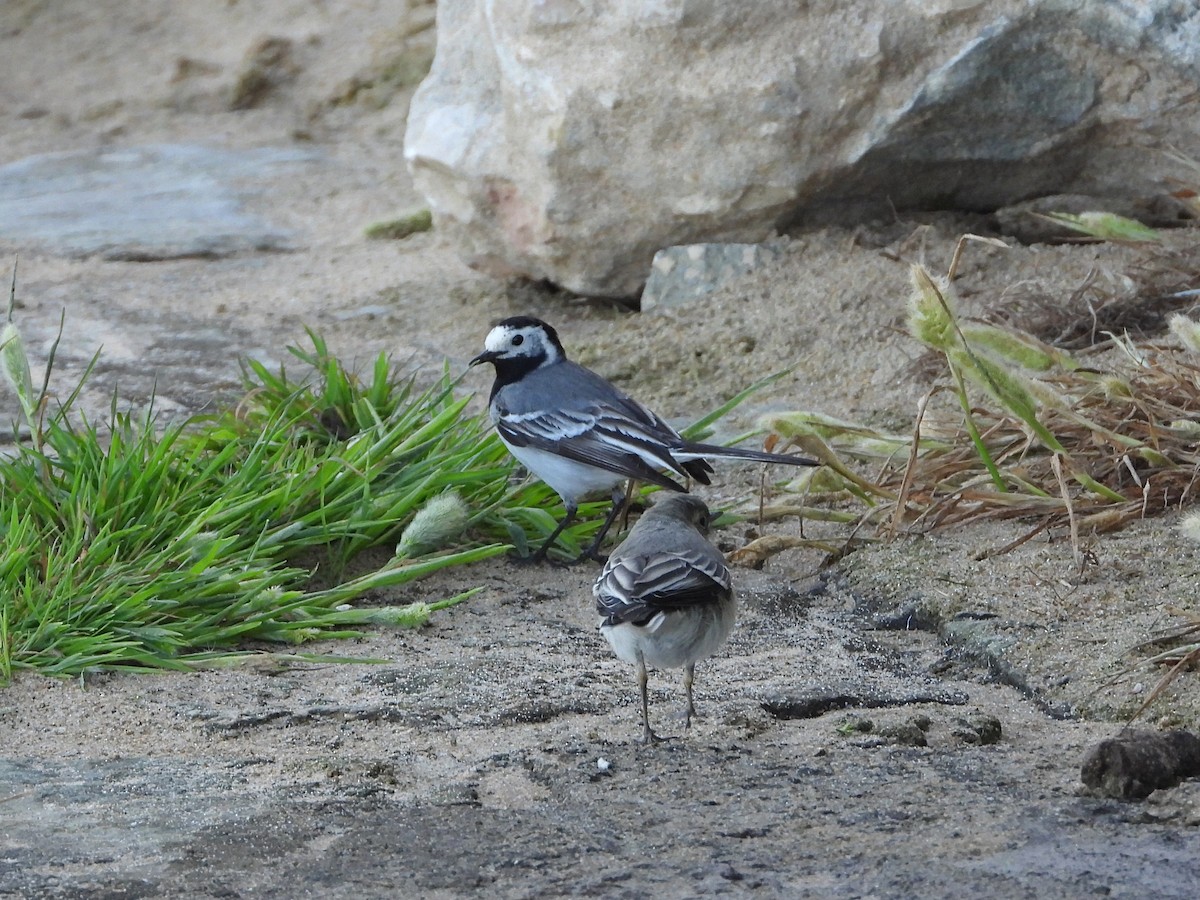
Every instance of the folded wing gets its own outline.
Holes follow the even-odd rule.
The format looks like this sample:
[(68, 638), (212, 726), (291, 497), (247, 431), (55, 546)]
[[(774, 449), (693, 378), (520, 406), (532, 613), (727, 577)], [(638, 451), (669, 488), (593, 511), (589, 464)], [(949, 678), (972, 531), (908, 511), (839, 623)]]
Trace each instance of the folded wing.
[(720, 601), (728, 598), (732, 591), (732, 579), (728, 569), (715, 554), (686, 550), (676, 555), (657, 554), (610, 559), (593, 588), (599, 614), (603, 616), (605, 625), (614, 625), (626, 622), (641, 624), (661, 611)]

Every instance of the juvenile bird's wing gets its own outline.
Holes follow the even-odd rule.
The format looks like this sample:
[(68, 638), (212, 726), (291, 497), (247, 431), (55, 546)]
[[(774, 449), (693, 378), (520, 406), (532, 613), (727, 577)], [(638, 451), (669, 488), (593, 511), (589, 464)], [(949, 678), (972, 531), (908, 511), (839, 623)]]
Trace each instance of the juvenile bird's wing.
[(612, 625), (627, 622), (642, 623), (660, 611), (719, 601), (732, 595), (732, 581), (730, 572), (716, 551), (707, 544), (681, 547), (674, 551), (656, 551), (641, 555), (621, 556), (615, 553), (606, 564), (593, 588), (598, 613), (605, 617), (604, 625)]

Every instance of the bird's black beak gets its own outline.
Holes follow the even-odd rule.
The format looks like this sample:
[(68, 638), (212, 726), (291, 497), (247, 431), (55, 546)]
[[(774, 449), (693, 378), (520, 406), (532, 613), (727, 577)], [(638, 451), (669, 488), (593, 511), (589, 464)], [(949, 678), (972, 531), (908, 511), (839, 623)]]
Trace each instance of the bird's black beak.
[(480, 354), (469, 362), (469, 367), (473, 367), (477, 365), (494, 361), (504, 355), (500, 352), (488, 350)]

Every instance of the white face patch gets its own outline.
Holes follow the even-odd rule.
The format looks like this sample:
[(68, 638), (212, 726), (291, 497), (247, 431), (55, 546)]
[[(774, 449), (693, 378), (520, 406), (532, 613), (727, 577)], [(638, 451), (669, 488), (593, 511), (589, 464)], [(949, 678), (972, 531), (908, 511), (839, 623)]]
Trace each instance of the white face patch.
[(510, 344), (512, 335), (514, 330), (506, 326), (497, 326), (490, 331), (486, 337), (484, 346), (486, 351), (491, 352), (500, 352), (511, 349)]
[(544, 355), (547, 362), (557, 361), (559, 355), (552, 342), (548, 340), (543, 330), (536, 326), (514, 327), (506, 325), (500, 325), (493, 328), (486, 337), (484, 346), (486, 351), (501, 354), (506, 358), (535, 357)]

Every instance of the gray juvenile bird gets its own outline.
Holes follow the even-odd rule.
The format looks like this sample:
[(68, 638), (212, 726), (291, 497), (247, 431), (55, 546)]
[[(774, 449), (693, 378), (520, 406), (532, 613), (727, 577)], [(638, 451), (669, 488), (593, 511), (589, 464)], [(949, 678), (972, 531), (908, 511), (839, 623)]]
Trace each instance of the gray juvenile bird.
[(543, 560), (563, 529), (574, 519), (581, 498), (603, 491), (611, 491), (614, 506), (585, 556), (594, 556), (624, 502), (623, 486), (627, 479), (641, 480), (678, 493), (688, 490), (662, 470), (709, 485), (713, 469), (705, 456), (813, 467), (821, 463), (808, 458), (687, 441), (657, 415), (594, 372), (568, 360), (555, 329), (537, 318), (522, 316), (502, 320), (486, 335), (485, 348), (469, 365), (492, 363), (496, 371), (488, 406), (499, 437), (516, 459), (559, 494), (565, 505), (566, 515), (533, 558)]
[(648, 715), (647, 666), (684, 669), (684, 685), (687, 697), (686, 726), (695, 713), (692, 689), (696, 662), (711, 656), (727, 641), (735, 622), (736, 606), (731, 576), (721, 553), (706, 538), (711, 514), (702, 499), (689, 495), (665, 495), (639, 519), (627, 537), (612, 553), (593, 587), (601, 631), (621, 660), (636, 665), (641, 698), (644, 744), (660, 740), (650, 727)]

